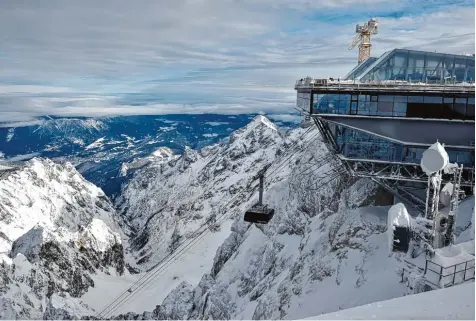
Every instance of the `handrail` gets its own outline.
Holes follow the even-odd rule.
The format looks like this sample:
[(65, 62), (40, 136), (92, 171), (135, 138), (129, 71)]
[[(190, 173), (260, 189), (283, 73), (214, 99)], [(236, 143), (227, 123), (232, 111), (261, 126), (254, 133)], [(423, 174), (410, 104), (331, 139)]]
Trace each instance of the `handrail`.
[(295, 89), (304, 88), (314, 89), (315, 88), (332, 88), (345, 89), (346, 87), (355, 88), (356, 84), (358, 88), (386, 87), (386, 89), (399, 88), (399, 89), (410, 88), (414, 89), (420, 87), (428, 90), (434, 88), (440, 91), (449, 91), (457, 89), (461, 91), (474, 91), (475, 87), (475, 83), (471, 81), (472, 82), (446, 83), (448, 82), (442, 83), (438, 82), (432, 83), (427, 81), (425, 82), (412, 82), (396, 80), (385, 80), (379, 81), (371, 80), (363, 82), (353, 80), (315, 79), (307, 77), (296, 81)]
[[(424, 276), (429, 271), (439, 275), (438, 284), (441, 284), (442, 279), (444, 278), (453, 276), (452, 280), (448, 283), (443, 284), (443, 287), (447, 287), (462, 283), (471, 280), (475, 280), (475, 259), (474, 259), (459, 263), (445, 267), (437, 263), (430, 260), (426, 260), (424, 272)], [(463, 273), (463, 279), (461, 282), (455, 283), (456, 275), (458, 273)], [(439, 267), (439, 271), (434, 270), (428, 267), (428, 263), (434, 264)], [(466, 278), (466, 272), (470, 271), (473, 270), (472, 277)], [(443, 275), (443, 270), (447, 270), (453, 268), (453, 272), (448, 273)], [(457, 271), (457, 266), (462, 266), (464, 263), (464, 270)], [(468, 263), (473, 262), (473, 265), (468, 267)]]

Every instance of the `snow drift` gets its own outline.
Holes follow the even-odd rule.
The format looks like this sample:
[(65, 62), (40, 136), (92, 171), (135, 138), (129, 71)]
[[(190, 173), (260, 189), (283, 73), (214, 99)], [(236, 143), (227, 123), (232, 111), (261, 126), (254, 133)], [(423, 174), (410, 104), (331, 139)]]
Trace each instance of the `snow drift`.
[(474, 305), (475, 299), (474, 282), (445, 289), (442, 289), (429, 292), (412, 295), (385, 301), (376, 302), (371, 304), (305, 319), (303, 320), (368, 320), (372, 319), (389, 320), (436, 320), (440, 319), (455, 320), (475, 320), (475, 314)]

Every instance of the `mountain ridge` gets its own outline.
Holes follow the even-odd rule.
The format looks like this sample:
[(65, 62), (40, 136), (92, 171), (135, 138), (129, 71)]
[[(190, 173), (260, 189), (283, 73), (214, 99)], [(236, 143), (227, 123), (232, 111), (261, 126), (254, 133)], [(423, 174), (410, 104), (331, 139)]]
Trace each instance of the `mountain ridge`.
[[(0, 123), (0, 162), (8, 162), (32, 158), (36, 156), (49, 158), (59, 162), (71, 162), (87, 179), (103, 189), (108, 196), (112, 196), (120, 191), (120, 186), (127, 178), (120, 175), (122, 163), (132, 163), (135, 159), (146, 157), (160, 147), (166, 147), (179, 154), (183, 152), (185, 146), (198, 149), (227, 138), (231, 132), (246, 125), (254, 115), (242, 115), (194, 114), (189, 115), (161, 115), (139, 116), (97, 117), (39, 117), (36, 122), (19, 123), (17, 128), (14, 123)], [(284, 122), (286, 126), (292, 127), (294, 123)]]
[(127, 242), (127, 237), (122, 231), (128, 229), (116, 213), (111, 203), (101, 190), (83, 178), (76, 170), (72, 164), (58, 164), (46, 159), (35, 158), (16, 168), (8, 170), (0, 179), (0, 258), (2, 269), (2, 277), (0, 281), (0, 304), (3, 308), (0, 312), (1, 318), (41, 318), (56, 311), (56, 304), (64, 304), (65, 300), (73, 302), (84, 311), (88, 311), (88, 307), (76, 299), (85, 294), (94, 283), (90, 276), (98, 271), (120, 275), (127, 273), (122, 243)]
[[(95, 315), (122, 292), (132, 296), (101, 317), (116, 319), (296, 319), (405, 295), (408, 290), (397, 270), (400, 256), (389, 256), (387, 242), (387, 206), (376, 205), (374, 196), (379, 187), (367, 179), (351, 179), (330, 156), (316, 129), (305, 122), (295, 129), (283, 130), (260, 114), (231, 134), (229, 138), (199, 149), (186, 146), (180, 155), (161, 148), (157, 155), (149, 155), (124, 164), (127, 178), (119, 195), (111, 202), (101, 189), (86, 181), (72, 164), (67, 165), (40, 158), (26, 162), (22, 167), (0, 171), (0, 214), (7, 212), (13, 222), (36, 206), (51, 218), (40, 224), (24, 224), (22, 230), (14, 233), (10, 223), (5, 244), (8, 254), (1, 254), (0, 302), (2, 318), (77, 318)], [(243, 213), (258, 200), (253, 178), (258, 171), (272, 163), (265, 177), (264, 203), (275, 209), (275, 215), (268, 225), (253, 225), (243, 221)], [(472, 226), (475, 216), (467, 215), (468, 203), (459, 206), (467, 214), (458, 216), (457, 230)], [(181, 252), (181, 244), (194, 238), (200, 225), (207, 231), (201, 242)], [(140, 289), (135, 283), (155, 268), (163, 271), (151, 278)], [(157, 263), (173, 253), (178, 255), (166, 264)], [(15, 195), (10, 191), (18, 186), (21, 193)], [(76, 217), (85, 228), (76, 227)], [(34, 290), (25, 298), (26, 289)], [(35, 284), (33, 274), (38, 276)]]

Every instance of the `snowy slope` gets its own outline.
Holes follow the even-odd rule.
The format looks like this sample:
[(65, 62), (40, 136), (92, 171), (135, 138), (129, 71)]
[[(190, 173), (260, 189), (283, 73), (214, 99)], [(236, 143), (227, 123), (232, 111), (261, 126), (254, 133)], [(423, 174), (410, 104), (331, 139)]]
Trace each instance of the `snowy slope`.
[[(125, 272), (123, 242), (127, 240), (122, 230), (120, 222), (112, 205), (101, 190), (84, 179), (71, 164), (59, 165), (49, 160), (36, 158), (27, 162), (21, 167), (9, 171), (0, 178), (0, 260), (2, 277), (0, 279), (0, 318), (36, 318), (51, 317), (60, 314), (78, 315), (90, 310), (78, 299), (94, 285), (91, 275), (99, 271), (110, 274), (121, 275)], [(65, 310), (57, 310), (62, 306)]]
[[(345, 175), (333, 176), (337, 166), (330, 158), (314, 127), (304, 126), (285, 133), (263, 116), (257, 116), (247, 126), (234, 132), (228, 141), (195, 150), (187, 147), (181, 156), (163, 147), (149, 156), (123, 164), (123, 174), (131, 177), (115, 202), (119, 217), (101, 190), (84, 181), (77, 172), (45, 160), (32, 160), (27, 167), (0, 177), (0, 205), (7, 209), (10, 217), (18, 217), (21, 226), (11, 223), (1, 231), (9, 233), (4, 242), (7, 253), (17, 255), (14, 259), (4, 256), (9, 283), (0, 287), (8, 301), (1, 301), (3, 317), (60, 317), (94, 315), (113, 299), (129, 288), (142, 276), (212, 218), (229, 217), (220, 224), (210, 223), (204, 238), (148, 282), (146, 287), (136, 292), (110, 314), (118, 318), (161, 319), (297, 319), (403, 296), (408, 290), (398, 271), (397, 258), (388, 254), (387, 221), (389, 206), (374, 206), (377, 187), (370, 181), (352, 179)], [(274, 164), (266, 173), (264, 202), (277, 210), (274, 219), (267, 226), (256, 226), (243, 222), (244, 211), (257, 201), (256, 183), (251, 178), (266, 165)], [(78, 286), (45, 262), (41, 250), (45, 243), (57, 245), (64, 265), (83, 272)], [(460, 207), (465, 214), (458, 216), (457, 227), (461, 239), (469, 236), (475, 211), (465, 201)], [(43, 283), (32, 288), (28, 280), (34, 269)], [(142, 271), (134, 276), (121, 267), (127, 263)], [(42, 292), (50, 278), (56, 286), (46, 294)], [(79, 268), (83, 262), (92, 262), (93, 269)], [(22, 185), (18, 196), (9, 192), (18, 185)], [(37, 167), (56, 174), (45, 176)], [(75, 227), (76, 223), (87, 227), (86, 231)], [(292, 149), (292, 159), (284, 152)], [(30, 196), (35, 195), (34, 202), (28, 202)], [(286, 158), (283, 166), (275, 166)], [(80, 247), (94, 251), (78, 251)], [(22, 296), (29, 292), (28, 300)]]
[[(205, 237), (184, 255), (162, 272), (152, 279), (142, 291), (121, 304), (114, 312), (107, 315), (124, 314), (130, 312), (140, 313), (149, 310), (153, 310), (157, 304), (161, 303), (169, 293), (177, 287), (181, 282), (185, 281), (190, 284), (197, 285), (204, 274), (208, 272), (212, 267), (214, 257), (218, 248), (228, 236), (230, 232), (231, 220), (224, 223), (221, 228), (217, 233), (211, 233)], [(81, 298), (91, 308), (98, 312), (121, 293), (125, 291), (146, 274), (143, 273), (121, 277), (101, 273), (92, 277), (95, 283), (95, 287), (89, 289), (87, 293)], [(104, 289), (109, 289), (105, 293)]]
[(473, 281), (469, 283), (452, 287), (403, 297), (385, 301), (377, 302), (363, 306), (308, 318), (303, 320), (369, 320), (373, 319), (388, 320), (440, 320), (444, 319), (457, 320), (475, 320), (475, 285)]
[[(141, 315), (130, 313), (117, 318), (168, 319), (295, 319), (336, 311), (405, 295), (408, 289), (406, 284), (400, 282), (399, 256), (388, 255), (387, 221), (389, 206), (372, 206), (377, 187), (368, 180), (352, 180), (344, 175), (324, 186), (319, 191), (312, 191), (328, 178), (334, 165), (330, 161), (322, 165), (322, 155), (327, 152), (318, 138), (313, 143), (298, 153), (293, 160), (266, 179), (265, 203), (276, 209), (275, 217), (267, 226), (258, 226), (242, 222), (243, 212), (256, 201), (256, 194), (251, 198), (243, 197), (231, 211), (235, 218), (230, 235), (218, 249), (211, 270), (203, 276), (198, 286), (184, 282), (171, 292), (161, 304)], [(247, 154), (237, 164), (222, 154), (228, 155), (229, 146), (217, 146), (214, 159), (225, 159), (231, 163), (226, 169), (239, 169), (234, 173), (241, 173), (240, 168), (251, 158), (256, 157), (254, 153)], [(139, 198), (130, 198), (123, 205), (129, 212), (132, 208), (129, 204), (141, 204), (141, 208), (129, 213), (135, 215), (136, 227), (141, 229), (140, 212), (151, 211), (152, 206)], [(187, 180), (186, 170), (180, 171), (183, 178), (170, 185), (175, 188), (180, 187), (176, 193), (193, 185), (193, 179)], [(220, 185), (213, 176), (206, 176), (212, 180), (213, 185), (208, 185), (210, 198), (220, 193)], [(187, 230), (185, 223), (194, 208), (188, 206), (183, 212), (179, 212), (182, 218), (179, 231)], [(245, 140), (250, 131), (243, 129), (231, 137), (230, 144)], [(137, 180), (134, 190), (147, 195), (158, 187), (150, 188), (147, 182), (140, 188)], [(472, 216), (466, 213), (458, 219), (457, 229), (464, 230), (462, 223)], [(187, 168), (194, 168), (203, 159), (198, 152), (192, 162)], [(288, 140), (297, 139), (303, 128), (290, 133)], [(262, 122), (260, 129), (275, 130), (268, 122)], [(169, 217), (160, 215), (160, 221), (169, 225)], [(226, 182), (234, 177), (225, 172), (222, 179)], [(274, 136), (275, 145), (283, 144), (283, 140)], [(188, 203), (187, 195), (176, 200)], [(156, 192), (154, 199), (160, 198), (161, 192)], [(226, 195), (221, 194), (222, 202), (227, 200)], [(266, 151), (270, 143), (260, 148)], [(145, 177), (145, 171), (135, 179)], [(150, 175), (158, 182), (160, 177)], [(460, 207), (465, 211), (466, 202)]]
[(116, 203), (121, 211), (136, 231), (136, 236), (132, 243), (130, 251), (135, 255), (138, 264), (145, 268), (151, 267), (173, 249), (177, 244), (209, 219), (210, 215), (217, 215), (220, 206), (245, 187), (253, 175), (266, 164), (274, 159), (278, 150), (283, 145), (283, 139), (273, 124), (263, 116), (257, 116), (252, 122), (232, 135), (229, 142), (219, 145), (212, 145), (197, 152), (187, 147), (180, 158), (174, 158), (166, 163), (160, 158), (137, 170), (131, 180), (123, 190)]
[[(385, 233), (388, 207), (368, 206), (377, 186), (365, 181), (354, 182), (345, 177), (332, 182), (317, 192), (308, 192), (320, 182), (326, 180), (333, 165), (329, 160), (321, 162), (326, 150), (316, 134), (303, 151), (299, 151), (290, 162), (268, 177), (265, 201), (276, 209), (277, 214), (268, 226), (257, 228), (241, 221), (244, 211), (256, 201), (256, 192), (250, 199), (251, 193), (240, 198), (230, 214), (235, 219), (230, 235), (218, 249), (212, 267), (196, 287), (196, 282), (183, 283), (168, 296), (152, 317), (181, 318), (249, 319), (254, 318), (298, 318), (404, 295), (405, 285), (399, 283), (400, 276), (396, 272), (395, 260), (388, 256), (387, 237)], [(257, 116), (251, 124), (233, 134), (228, 144), (214, 146), (199, 152), (189, 150), (168, 169), (159, 174), (149, 166), (137, 171), (118, 203), (131, 221), (138, 234), (137, 240), (144, 239), (137, 256), (139, 266), (151, 266), (169, 251), (174, 238), (173, 234), (185, 235), (198, 226), (195, 220), (202, 222), (219, 206), (241, 191), (258, 169), (274, 159), (293, 141), (299, 140), (305, 129), (301, 128), (293, 131), (284, 139), (275, 126), (265, 118)], [(201, 184), (208, 194), (206, 199), (197, 197), (197, 186)], [(131, 312), (139, 312), (134, 304), (127, 303)], [(145, 303), (152, 307), (159, 304), (160, 299)], [(148, 302), (147, 294), (136, 294)], [(147, 221), (155, 211), (159, 213)]]
[(215, 259), (215, 265), (211, 272), (191, 294), (195, 308), (189, 311), (192, 318), (247, 319), (295, 319), (351, 307), (387, 298), (397, 297), (403, 295), (405, 286), (399, 282), (394, 259), (388, 255), (385, 227), (388, 207), (381, 208), (372, 206), (358, 207), (372, 192), (372, 184), (359, 182), (351, 188), (344, 190), (338, 201), (338, 209), (325, 210), (312, 217), (298, 210), (299, 203), (292, 204), (290, 200), (275, 199), (274, 204), (279, 213), (275, 221), (262, 230), (240, 222), (235, 232), (224, 246)]

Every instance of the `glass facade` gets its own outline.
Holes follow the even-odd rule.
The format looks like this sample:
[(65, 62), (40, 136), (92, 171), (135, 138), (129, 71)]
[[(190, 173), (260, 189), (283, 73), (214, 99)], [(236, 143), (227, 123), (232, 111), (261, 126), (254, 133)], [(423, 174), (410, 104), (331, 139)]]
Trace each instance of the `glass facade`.
[[(299, 109), (309, 110), (314, 114), (334, 114), (391, 117), (468, 120), (475, 120), (475, 97), (462, 93), (455, 94), (446, 92), (438, 93), (420, 93), (415, 92), (393, 93), (368, 89), (364, 92), (357, 87), (348, 91), (338, 88), (334, 93), (313, 93), (311, 98), (310, 93), (297, 93), (297, 105)], [(346, 80), (357, 80), (361, 82), (376, 80), (403, 80), (413, 82), (436, 83), (452, 83), (475, 82), (475, 56), (442, 54), (410, 50), (395, 49), (384, 54), (379, 58), (370, 58), (358, 65), (346, 76)], [(423, 153), (428, 147), (409, 146), (397, 143), (369, 134), (332, 123), (326, 123), (330, 127), (339, 150), (337, 152), (350, 159), (362, 159), (419, 164)], [(475, 159), (474, 150), (457, 149), (446, 147), (451, 162), (456, 162), (467, 167), (473, 167)]]
[[(428, 147), (413, 147), (395, 143), (361, 132), (343, 127), (338, 125), (330, 124), (331, 131), (333, 132), (340, 153), (344, 156), (351, 159), (362, 159), (388, 161), (410, 163), (419, 164), (423, 153)], [(451, 162), (456, 162), (465, 166), (473, 167), (474, 162), (474, 152), (466, 150), (459, 150), (447, 149), (448, 154)]]
[[(403, 80), (415, 82), (442, 83), (449, 82), (475, 82), (475, 56), (456, 55), (398, 49), (383, 54), (379, 59), (373, 62), (369, 62), (367, 66), (358, 67), (346, 77), (347, 81), (355, 79), (363, 82), (371, 80)], [(364, 61), (363, 64), (368, 61)]]
[(309, 93), (302, 93), (298, 92), (297, 97), (297, 108), (301, 110), (309, 111), (310, 109), (310, 102), (311, 94)]
[[(420, 96), (409, 95), (355, 94), (343, 93), (341, 94), (313, 94), (313, 113), (318, 114), (334, 114), (357, 115), (420, 118), (446, 119), (475, 120), (475, 97), (468, 97)], [(300, 99), (302, 102), (309, 104), (309, 100)], [(298, 108), (299, 106), (299, 94), (298, 95)]]
[(377, 58), (373, 57), (371, 57), (359, 64), (345, 76), (345, 79), (348, 80), (356, 79), (361, 76), (364, 71), (366, 71), (367, 68), (377, 60)]

